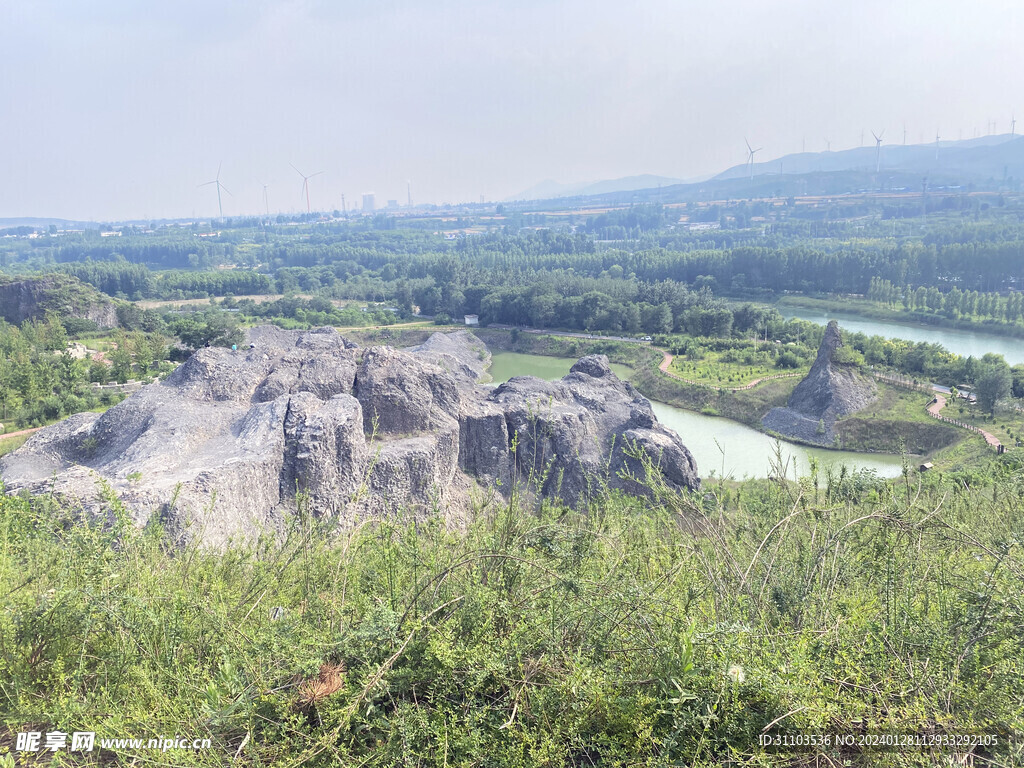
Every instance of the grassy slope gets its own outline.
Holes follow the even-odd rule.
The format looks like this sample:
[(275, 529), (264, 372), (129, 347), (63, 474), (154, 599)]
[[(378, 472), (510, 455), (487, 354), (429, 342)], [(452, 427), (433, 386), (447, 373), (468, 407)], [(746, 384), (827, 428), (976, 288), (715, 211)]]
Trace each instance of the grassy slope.
[[(1020, 476), (1007, 476), (994, 487), (926, 486), (810, 480), (802, 486), (750, 481), (707, 499), (665, 493), (652, 503), (605, 496), (585, 516), (555, 506), (503, 505), (483, 508), (464, 532), (433, 522), (382, 521), (330, 537), (300, 517), (282, 543), (239, 546), (224, 554), (166, 549), (156, 528), (140, 535), (126, 526), (81, 526), (65, 509), (0, 498), (0, 594), (0, 713), (8, 730), (93, 729), (101, 736), (179, 734), (213, 739), (209, 752), (150, 754), (161, 765), (573, 766), (580, 765), (777, 765), (781, 758), (756, 746), (762, 729), (783, 734), (877, 731), (1003, 732), (1021, 724), (1024, 563), (1019, 546), (1005, 547), (1019, 527)], [(829, 764), (912, 765), (927, 762), (919, 752), (871, 752), (801, 749), (800, 765), (830, 755)], [(1011, 765), (1005, 745), (988, 756)], [(319, 688), (308, 681), (324, 670)], [(113, 503), (112, 520), (125, 519)]]
[(977, 404), (969, 405), (961, 398), (948, 403), (943, 411), (943, 415), (977, 426), (995, 435), (1000, 441), (1008, 446), (1014, 446), (1018, 440), (1024, 439), (1024, 413), (1003, 404), (998, 405), (994, 417), (981, 409)]
[(732, 388), (744, 386), (757, 379), (789, 373), (806, 375), (810, 368), (809, 364), (797, 369), (781, 369), (769, 364), (750, 365), (723, 361), (724, 352), (706, 352), (704, 358), (698, 361), (691, 361), (679, 356), (674, 357), (670, 370), (673, 373), (695, 383), (713, 387)]
[(878, 400), (863, 410), (838, 421), (838, 429), (843, 447), (855, 446), (859, 450), (895, 453), (906, 452), (919, 455), (928, 455), (949, 447), (959, 441), (971, 437), (968, 433), (955, 427), (941, 423), (927, 415), (926, 409), (931, 399), (927, 394), (910, 391), (883, 384), (878, 384)]
[(5, 438), (0, 435), (0, 457), (12, 452), (23, 445), (31, 435), (20, 435), (13, 437)]

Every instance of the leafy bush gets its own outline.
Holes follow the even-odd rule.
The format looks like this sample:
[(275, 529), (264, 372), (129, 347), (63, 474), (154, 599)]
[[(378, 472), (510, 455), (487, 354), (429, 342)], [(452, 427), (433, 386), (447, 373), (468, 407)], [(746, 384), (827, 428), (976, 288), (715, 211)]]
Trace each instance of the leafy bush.
[(844, 345), (835, 349), (832, 355), (832, 362), (834, 363), (859, 367), (863, 366), (865, 363), (864, 355), (849, 345)]
[(776, 367), (786, 369), (791, 369), (798, 368), (803, 365), (803, 360), (796, 354), (790, 351), (786, 351), (780, 354), (775, 363)]

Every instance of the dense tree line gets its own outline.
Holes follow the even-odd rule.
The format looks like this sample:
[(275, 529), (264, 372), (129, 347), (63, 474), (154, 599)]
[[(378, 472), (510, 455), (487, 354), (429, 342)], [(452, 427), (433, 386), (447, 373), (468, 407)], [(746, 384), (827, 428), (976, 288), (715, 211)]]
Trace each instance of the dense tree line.
[(892, 307), (900, 307), (908, 311), (930, 313), (952, 319), (977, 317), (1001, 322), (1016, 323), (1024, 316), (1024, 293), (1012, 292), (1003, 295), (991, 292), (963, 291), (956, 286), (944, 293), (935, 286), (896, 286), (891, 281), (880, 278), (872, 278), (867, 295), (870, 300)]
[(170, 270), (155, 272), (145, 265), (120, 260), (116, 261), (94, 261), (61, 265), (61, 269), (113, 297), (132, 300), (153, 299), (174, 300), (228, 295), (263, 294), (271, 292), (275, 289), (274, 280), (267, 274), (245, 269), (232, 269), (207, 271)]
[(236, 310), (245, 319), (260, 321), (270, 321), (284, 328), (305, 328), (331, 325), (338, 327), (361, 327), (371, 325), (388, 325), (398, 321), (398, 316), (388, 308), (371, 306), (363, 307), (352, 305), (339, 307), (323, 297), (302, 298), (295, 296), (286, 296), (274, 301), (257, 303), (249, 299), (236, 300), (226, 299), (220, 304), (222, 308)]
[(18, 428), (38, 426), (72, 414), (109, 404), (119, 397), (114, 393), (105, 393), (89, 386), (93, 383), (124, 382), (132, 378), (151, 375), (168, 356), (167, 340), (160, 334), (116, 332), (111, 338), (112, 344), (105, 360), (80, 358), (71, 354), (67, 332), (61, 320), (53, 313), (43, 321), (34, 320), (15, 326), (0, 321), (0, 422)]

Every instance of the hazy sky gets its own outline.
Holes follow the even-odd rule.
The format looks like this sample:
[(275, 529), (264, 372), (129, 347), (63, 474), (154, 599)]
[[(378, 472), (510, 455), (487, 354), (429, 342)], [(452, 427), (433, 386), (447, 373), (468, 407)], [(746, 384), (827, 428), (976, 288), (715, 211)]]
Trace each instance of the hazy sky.
[(405, 202), (407, 178), (417, 203), (506, 198), (547, 178), (571, 183), (648, 173), (688, 178), (745, 161), (744, 137), (764, 149), (758, 160), (806, 149), (857, 147), (863, 130), (886, 130), (886, 141), (901, 142), (905, 122), (909, 140), (969, 137), (995, 119), (997, 132), (1007, 132), (1014, 109), (1024, 122), (1024, 6), (1017, 0), (861, 0), (857, 3), (814, 0), (616, 0), (0, 0), (0, 217), (45, 216), (100, 219), (205, 216), (218, 212), (214, 187), (196, 188), (221, 170), (225, 215), (261, 212), (267, 182), (271, 210), (302, 210), (301, 179), (289, 163), (308, 173), (325, 171), (310, 182), (313, 208), (338, 209), (344, 193), (350, 208), (364, 191)]

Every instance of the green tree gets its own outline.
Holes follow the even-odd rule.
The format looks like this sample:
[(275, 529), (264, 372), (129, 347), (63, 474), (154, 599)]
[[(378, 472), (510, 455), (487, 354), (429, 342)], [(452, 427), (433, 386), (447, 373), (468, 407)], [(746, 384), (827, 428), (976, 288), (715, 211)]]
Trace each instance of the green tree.
[(131, 376), (132, 372), (132, 359), (130, 354), (122, 345), (117, 349), (110, 353), (109, 357), (111, 364), (110, 375), (117, 382), (122, 384), (127, 382)]
[(80, 360), (73, 358), (69, 352), (64, 351), (58, 359), (58, 367), (61, 386), (68, 391), (74, 388), (86, 378), (87, 372), (85, 364)]
[(89, 381), (102, 384), (108, 382), (110, 378), (110, 373), (109, 368), (106, 364), (99, 360), (92, 360), (89, 365)]
[(998, 401), (1010, 395), (1012, 383), (1012, 377), (1010, 368), (1004, 361), (984, 363), (975, 383), (975, 389), (979, 406), (993, 415), (995, 407)]
[(1024, 398), (1024, 364), (1016, 364), (1011, 369), (1012, 385), (1011, 392), (1013, 397), (1018, 398)]
[(206, 346), (228, 346), (241, 343), (243, 335), (233, 317), (217, 310), (180, 316), (170, 323), (169, 328), (188, 347), (195, 349)]
[(61, 351), (67, 348), (68, 344), (68, 339), (66, 331), (58, 316), (51, 312), (46, 315), (45, 325), (42, 331), (45, 349), (52, 351)]

